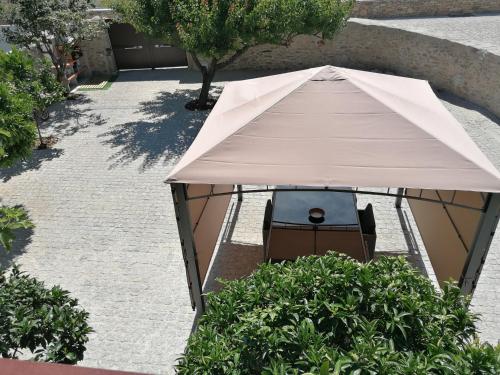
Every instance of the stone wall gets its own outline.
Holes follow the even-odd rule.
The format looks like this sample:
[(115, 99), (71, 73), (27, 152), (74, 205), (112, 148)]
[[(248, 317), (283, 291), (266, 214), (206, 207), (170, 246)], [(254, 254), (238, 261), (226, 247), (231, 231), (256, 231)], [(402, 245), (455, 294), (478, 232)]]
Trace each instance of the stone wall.
[(3, 30), (7, 28), (9, 26), (0, 26), (0, 49), (6, 52), (9, 52), (12, 48), (10, 44), (7, 41), (3, 32)]
[(108, 32), (107, 29), (99, 34), (95, 39), (81, 42), (81, 47), (83, 54), (81, 62), (85, 69), (84, 75), (111, 75), (116, 74), (117, 70), (116, 64)]
[(477, 104), (500, 116), (500, 56), (468, 46), (446, 40), (389, 27), (374, 25), (366, 25), (351, 19), (346, 28), (333, 40), (324, 42), (311, 36), (298, 36), (289, 47), (265, 45), (252, 48), (228, 68), (234, 70), (246, 69), (257, 70), (292, 70), (324, 65), (334, 65), (367, 70), (372, 70), (428, 80), (436, 88), (446, 90)]
[(352, 16), (362, 18), (387, 18), (400, 17), (423, 16), (452, 16), (491, 12), (500, 12), (500, 0), (358, 0), (353, 10)]

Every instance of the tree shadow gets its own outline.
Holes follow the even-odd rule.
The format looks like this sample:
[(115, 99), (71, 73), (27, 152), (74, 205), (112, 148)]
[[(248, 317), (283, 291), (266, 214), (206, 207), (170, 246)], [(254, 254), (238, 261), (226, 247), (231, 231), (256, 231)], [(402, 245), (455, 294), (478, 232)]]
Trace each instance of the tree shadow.
[(43, 163), (47, 162), (59, 157), (65, 153), (62, 149), (54, 148), (49, 149), (39, 150), (34, 150), (30, 158), (26, 160), (17, 162), (14, 166), (8, 168), (4, 168), (0, 169), (0, 180), (3, 182), (7, 182), (12, 178), (30, 170), (36, 170), (40, 169)]
[[(12, 249), (8, 251), (0, 245), (0, 269), (5, 269), (11, 267), (15, 263), (15, 259), (26, 252), (27, 247), (32, 241), (32, 236), (34, 232), (33, 228), (29, 228), (27, 229), (18, 229), (14, 231), (15, 239), (12, 245)], [(16, 208), (21, 208), (27, 211), (23, 205), (17, 205)]]
[[(183, 106), (189, 101), (196, 98), (199, 90), (178, 90), (174, 92), (162, 92), (153, 100), (140, 103), (140, 108), (136, 113), (141, 115), (141, 120), (116, 125), (108, 131), (98, 136), (103, 138), (102, 143), (108, 145), (117, 151), (110, 158), (111, 163), (110, 169), (129, 164), (137, 160), (142, 159), (140, 170), (144, 171), (160, 162), (166, 164), (184, 153), (197, 135), (209, 113), (208, 111), (188, 111)], [(221, 88), (214, 90), (213, 95), (217, 95)]]
[(41, 124), (42, 135), (45, 136), (53, 135), (59, 139), (76, 134), (77, 132), (90, 127), (104, 125), (106, 121), (101, 114), (94, 113), (90, 105), (94, 102), (86, 95), (79, 94), (75, 99), (62, 101), (56, 104), (50, 108), (50, 116), (49, 120)]

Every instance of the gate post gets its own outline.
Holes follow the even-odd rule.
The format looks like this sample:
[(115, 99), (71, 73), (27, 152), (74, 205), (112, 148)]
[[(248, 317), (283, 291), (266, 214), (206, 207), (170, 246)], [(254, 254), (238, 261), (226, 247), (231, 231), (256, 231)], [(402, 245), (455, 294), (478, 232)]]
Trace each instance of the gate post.
[(500, 193), (490, 193), (487, 198), (479, 224), (474, 241), (468, 254), (460, 280), (459, 284), (464, 294), (473, 293), (478, 281), (479, 277), (493, 238), (499, 220), (500, 212)]
[(185, 267), (192, 307), (196, 312), (196, 320), (205, 310), (205, 305), (202, 293), (202, 286), (200, 277), (196, 250), (188, 206), (187, 195), (187, 185), (180, 183), (171, 183), (171, 187), (179, 235), (181, 244)]

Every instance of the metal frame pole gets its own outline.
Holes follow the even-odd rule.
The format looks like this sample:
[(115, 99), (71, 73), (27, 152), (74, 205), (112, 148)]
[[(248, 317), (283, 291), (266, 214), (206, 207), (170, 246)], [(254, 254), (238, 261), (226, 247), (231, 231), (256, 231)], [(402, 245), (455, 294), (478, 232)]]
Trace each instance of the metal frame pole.
[(401, 208), (402, 201), (404, 193), (404, 188), (398, 188), (397, 192), (398, 196), (396, 198), (395, 203), (395, 207), (397, 208)]
[(468, 254), (459, 284), (464, 294), (473, 293), (478, 281), (495, 232), (499, 221), (500, 213), (500, 193), (490, 193), (487, 198), (484, 209), (474, 241)]
[(202, 294), (202, 287), (199, 270), (197, 256), (187, 200), (187, 184), (171, 183), (171, 189), (175, 208), (176, 218), (185, 266), (192, 307), (196, 312), (197, 319), (205, 310), (205, 303)]
[(242, 185), (237, 185), (238, 199), (239, 202), (243, 201), (243, 192)]
[[(326, 188), (309, 188), (305, 189), (301, 188), (287, 188), (245, 189), (241, 191), (241, 194), (260, 193), (266, 193), (284, 191), (321, 191), (351, 193), (369, 195), (378, 196), (393, 197), (397, 198), (399, 197), (419, 201), (443, 204), (450, 206), (468, 209), (475, 211), (484, 212), (483, 208), (479, 208), (449, 201), (444, 201), (440, 199), (434, 199), (417, 196), (413, 196), (406, 193), (401, 196), (395, 193), (359, 190), (332, 188), (324, 187)], [(213, 193), (189, 197), (188, 201), (210, 197), (217, 197), (238, 194), (238, 191), (230, 191), (232, 192)]]

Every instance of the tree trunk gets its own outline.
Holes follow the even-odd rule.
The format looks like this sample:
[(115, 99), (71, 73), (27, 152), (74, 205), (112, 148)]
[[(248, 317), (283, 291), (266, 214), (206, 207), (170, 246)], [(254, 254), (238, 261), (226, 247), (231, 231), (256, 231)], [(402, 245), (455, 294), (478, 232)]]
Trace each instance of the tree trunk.
[(209, 97), (209, 93), (212, 81), (215, 75), (216, 69), (216, 65), (217, 61), (213, 59), (210, 63), (207, 68), (201, 70), (203, 81), (202, 87), (199, 96), (198, 101), (198, 105), (201, 110), (206, 107)]
[(62, 65), (58, 65), (56, 66), (57, 76), (57, 80), (62, 84), (66, 91), (66, 93), (69, 93), (70, 91), (69, 81), (68, 80), (65, 73), (65, 66), (64, 64)]
[(206, 106), (209, 96), (209, 92), (213, 76), (212, 77), (207, 73), (203, 73), (203, 82), (201, 90), (199, 95), (198, 104), (200, 108), (202, 108)]
[(39, 143), (40, 143), (38, 148), (41, 149), (47, 148), (45, 147), (47, 146), (43, 141), (43, 139), (40, 128), (40, 115), (37, 109), (33, 113), (33, 115), (37, 129), (39, 138)]
[(65, 60), (63, 56), (57, 56), (52, 49), (52, 44), (46, 41), (45, 44), (45, 51), (43, 47), (42, 49), (42, 44), (37, 43), (37, 48), (42, 55), (46, 53), (50, 56), (52, 63), (56, 71), (56, 78), (64, 87), (66, 91), (66, 94), (69, 94), (70, 90), (69, 82), (66, 76), (66, 64)]

